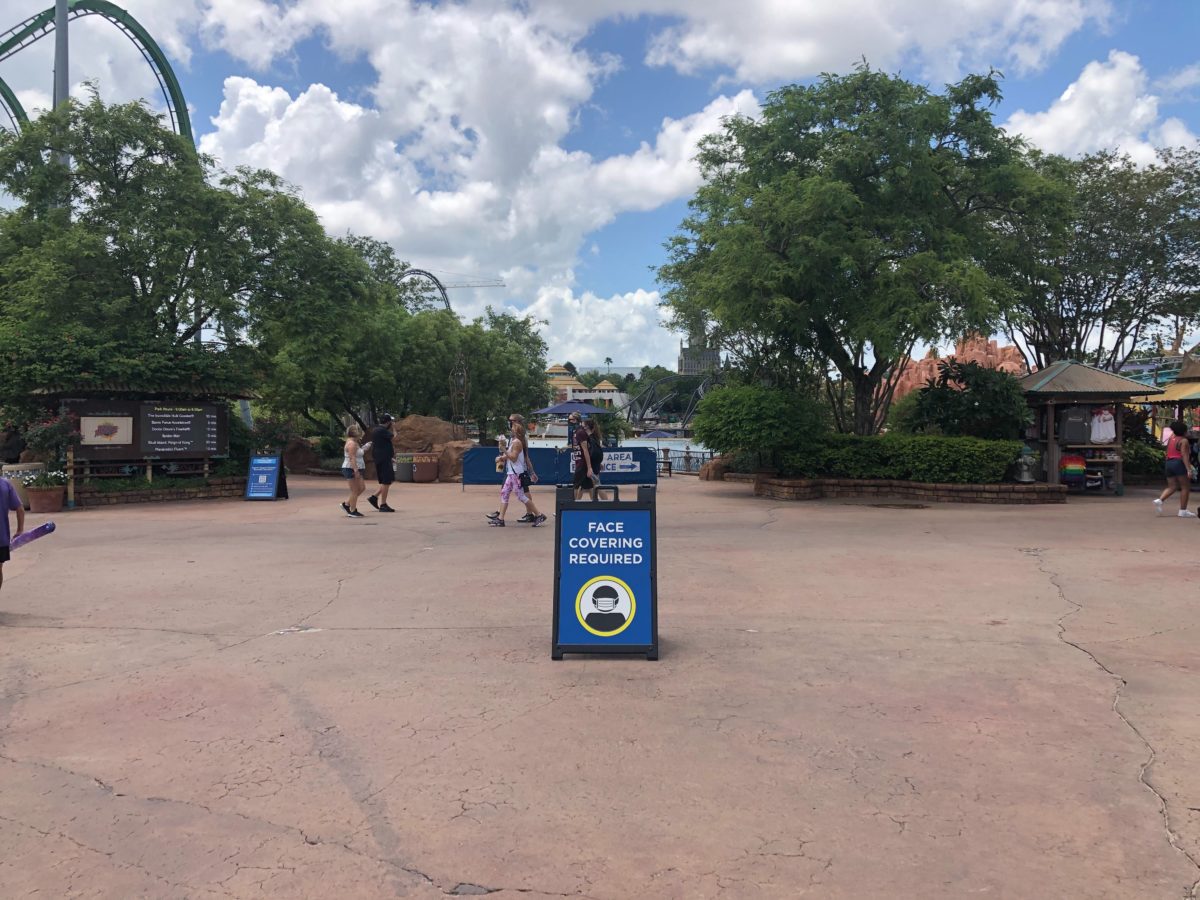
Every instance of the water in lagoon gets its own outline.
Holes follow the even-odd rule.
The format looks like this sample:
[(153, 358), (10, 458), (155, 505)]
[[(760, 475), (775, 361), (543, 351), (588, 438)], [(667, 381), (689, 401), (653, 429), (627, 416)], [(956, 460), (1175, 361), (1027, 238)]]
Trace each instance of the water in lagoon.
[[(689, 449), (693, 452), (707, 452), (705, 447), (694, 440), (689, 438), (669, 438), (659, 439), (630, 438), (621, 441), (620, 450), (635, 447), (646, 447), (657, 450), (664, 449), (681, 452)], [(565, 437), (540, 438), (533, 435), (530, 440), (531, 447), (548, 447), (555, 448), (565, 446), (567, 442)]]

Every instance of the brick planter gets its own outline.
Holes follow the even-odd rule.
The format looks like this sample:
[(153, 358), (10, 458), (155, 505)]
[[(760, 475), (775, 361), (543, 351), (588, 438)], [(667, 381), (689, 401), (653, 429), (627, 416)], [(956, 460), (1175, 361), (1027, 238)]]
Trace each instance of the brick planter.
[(754, 494), (778, 500), (811, 500), (827, 498), (858, 498), (873, 499), (896, 498), (921, 502), (981, 503), (989, 504), (1049, 504), (1066, 502), (1068, 488), (1064, 485), (1029, 484), (936, 484), (891, 480), (846, 479), (828, 478), (800, 479), (761, 478), (755, 481)]
[(207, 485), (201, 487), (171, 488), (165, 482), (161, 488), (156, 486), (148, 490), (117, 492), (100, 492), (90, 485), (76, 484), (75, 501), (77, 507), (91, 508), (103, 506), (151, 502), (210, 499), (233, 499), (244, 497), (246, 476), (211, 477)]

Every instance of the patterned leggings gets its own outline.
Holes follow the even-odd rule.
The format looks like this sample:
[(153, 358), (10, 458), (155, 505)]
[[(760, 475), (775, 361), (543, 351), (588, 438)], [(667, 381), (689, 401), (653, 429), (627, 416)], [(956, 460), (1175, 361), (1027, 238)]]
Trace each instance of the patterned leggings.
[(500, 498), (502, 503), (508, 503), (511, 495), (515, 490), (518, 500), (523, 504), (529, 502), (529, 497), (522, 488), (520, 484), (520, 476), (515, 473), (509, 473), (507, 476), (501, 489)]

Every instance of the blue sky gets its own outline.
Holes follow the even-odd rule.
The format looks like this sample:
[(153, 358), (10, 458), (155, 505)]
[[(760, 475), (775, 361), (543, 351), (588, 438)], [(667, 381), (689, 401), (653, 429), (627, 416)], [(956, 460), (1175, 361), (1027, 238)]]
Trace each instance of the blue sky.
[[(230, 165), (269, 166), (300, 187), (332, 233), (363, 232), (392, 242), (401, 258), (428, 270), (504, 277), (508, 288), (453, 293), (456, 310), (469, 317), (488, 303), (543, 318), (551, 357), (580, 363), (673, 364), (679, 337), (661, 329), (653, 273), (695, 187), (694, 143), (732, 112), (752, 113), (767, 92), (784, 83), (809, 81), (823, 71), (846, 71), (859, 59), (937, 85), (991, 65), (1005, 73), (1005, 99), (996, 117), (1043, 148), (1072, 155), (1111, 146), (1148, 160), (1157, 145), (1195, 142), (1200, 129), (1200, 3), (1190, 0), (1042, 0), (1036, 4), (979, 0), (967, 11), (955, 0), (588, 0), (470, 0), (460, 3), (411, 4), (394, 0), (128, 0), (124, 5), (151, 31), (176, 64), (201, 148)], [(92, 18), (74, 24), (72, 79), (96, 78), (106, 99), (157, 98), (155, 82), (135, 49), (108, 24)], [(31, 110), (49, 102), (51, 40), (0, 63), (0, 73)], [(6, 28), (50, 3), (0, 0), (0, 27)]]

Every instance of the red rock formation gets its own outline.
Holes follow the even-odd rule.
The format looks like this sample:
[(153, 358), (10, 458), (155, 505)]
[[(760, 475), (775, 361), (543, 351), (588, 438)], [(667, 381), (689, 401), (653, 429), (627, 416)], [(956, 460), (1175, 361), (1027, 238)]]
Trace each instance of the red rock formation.
[[(975, 335), (959, 340), (952, 357), (960, 362), (974, 362), (984, 367), (1004, 371), (1019, 377), (1027, 373), (1026, 364), (1018, 348), (1013, 346), (1000, 347), (996, 341)], [(920, 360), (910, 360), (901, 374), (896, 386), (893, 398), (893, 403), (911, 392), (924, 386), (929, 380), (937, 378), (939, 365), (942, 361), (931, 348), (927, 357)]]

